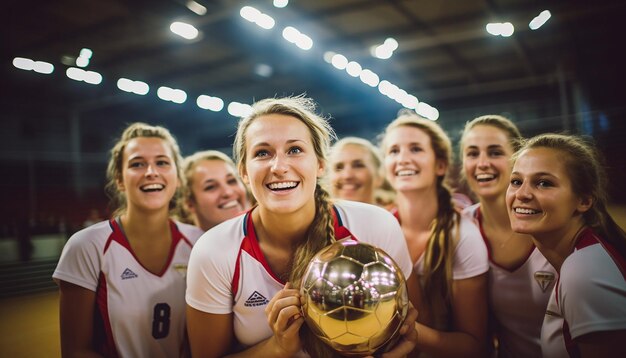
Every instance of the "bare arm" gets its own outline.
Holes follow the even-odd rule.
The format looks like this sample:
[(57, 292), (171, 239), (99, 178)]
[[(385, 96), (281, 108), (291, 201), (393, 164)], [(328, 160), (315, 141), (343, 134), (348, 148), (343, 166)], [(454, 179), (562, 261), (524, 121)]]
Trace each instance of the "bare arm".
[(418, 348), (432, 356), (441, 357), (481, 357), (485, 355), (487, 328), (487, 278), (486, 273), (478, 276), (461, 280), (454, 280), (452, 286), (452, 311), (454, 327), (452, 332), (443, 332), (418, 323)]
[(574, 340), (580, 349), (581, 357), (591, 357), (595, 358), (612, 357), (626, 357), (626, 346), (623, 344), (626, 340), (626, 330), (619, 330), (617, 331), (606, 331), (590, 333), (577, 338)]
[(93, 321), (96, 298), (96, 293), (82, 287), (63, 281), (58, 281), (60, 289), (60, 323), (61, 349), (63, 357), (97, 357), (101, 356), (93, 349)]
[[(277, 293), (272, 299), (266, 309), (269, 324), (275, 334), (242, 352), (234, 353), (228, 356), (237, 357), (290, 357), (297, 353), (301, 348), (299, 337), (299, 330), (304, 321), (300, 314), (300, 298), (297, 290), (289, 288), (289, 283), (285, 288)], [(192, 357), (221, 357), (231, 352), (235, 342), (233, 320), (233, 314), (212, 314), (200, 311), (187, 305), (187, 325)]]

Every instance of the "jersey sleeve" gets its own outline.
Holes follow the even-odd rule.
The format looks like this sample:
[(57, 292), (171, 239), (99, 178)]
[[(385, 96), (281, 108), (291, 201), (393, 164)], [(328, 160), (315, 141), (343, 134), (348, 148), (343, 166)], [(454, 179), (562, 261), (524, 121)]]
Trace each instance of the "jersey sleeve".
[(338, 205), (343, 211), (345, 218), (344, 224), (357, 240), (373, 245), (383, 250), (390, 255), (402, 271), (407, 279), (411, 274), (413, 267), (404, 236), (398, 220), (388, 211), (376, 206), (360, 203), (344, 201), (338, 201)]
[(571, 337), (576, 338), (589, 333), (601, 331), (622, 330), (626, 329), (626, 280), (621, 272), (601, 246), (597, 244), (574, 252), (564, 263), (561, 269), (559, 292), (559, 303), (563, 315), (569, 326)]
[(56, 268), (52, 276), (55, 281), (62, 280), (79, 286), (95, 292), (98, 284), (98, 281), (101, 270), (101, 264), (104, 246), (111, 232), (108, 222), (101, 222), (78, 232), (71, 236), (65, 245)]
[(241, 242), (231, 233), (225, 232), (222, 226), (217, 226), (201, 236), (193, 247), (188, 264), (187, 275), (186, 301), (188, 305), (203, 312), (217, 314), (228, 314), (232, 312), (233, 302), (232, 290), (231, 286), (238, 250), (233, 244)]
[(489, 268), (487, 249), (482, 239), (479, 229), (468, 215), (462, 215), (459, 222), (460, 228), (460, 237), (455, 249), (454, 255), (453, 272), (453, 280), (459, 280), (474, 277), (487, 272)]

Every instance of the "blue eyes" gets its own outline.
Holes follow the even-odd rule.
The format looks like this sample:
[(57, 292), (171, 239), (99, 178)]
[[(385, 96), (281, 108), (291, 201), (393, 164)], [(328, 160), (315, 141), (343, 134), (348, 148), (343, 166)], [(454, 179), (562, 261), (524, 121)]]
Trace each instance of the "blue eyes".
[[(270, 156), (271, 154), (269, 150), (262, 149), (255, 152), (254, 157), (259, 158)], [(291, 147), (287, 152), (287, 154), (299, 154), (303, 152), (303, 150), (299, 147)]]

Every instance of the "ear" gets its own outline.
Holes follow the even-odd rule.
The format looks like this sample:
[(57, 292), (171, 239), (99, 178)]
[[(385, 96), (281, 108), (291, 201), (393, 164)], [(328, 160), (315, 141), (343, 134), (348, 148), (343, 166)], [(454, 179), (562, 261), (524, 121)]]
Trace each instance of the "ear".
[(250, 184), (249, 175), (248, 177), (247, 172), (245, 168), (245, 167), (239, 170), (239, 175), (243, 183), (249, 186)]
[(185, 200), (184, 204), (187, 210), (191, 213), (195, 215), (196, 211), (196, 209), (194, 201), (191, 199), (187, 199), (189, 200)]
[(325, 173), (326, 165), (324, 161), (318, 160), (318, 167), (317, 176), (318, 178), (322, 177)]
[(117, 188), (120, 192), (124, 192), (125, 191), (125, 187), (122, 178), (118, 177), (116, 180), (116, 184)]
[(447, 167), (447, 163), (444, 162), (440, 160), (437, 160), (436, 167), (435, 166), (436, 175), (439, 176), (444, 176), (446, 173)]
[(593, 199), (591, 196), (587, 196), (579, 199), (579, 202), (576, 208), (576, 209), (579, 213), (583, 213), (587, 211), (592, 207), (593, 203)]

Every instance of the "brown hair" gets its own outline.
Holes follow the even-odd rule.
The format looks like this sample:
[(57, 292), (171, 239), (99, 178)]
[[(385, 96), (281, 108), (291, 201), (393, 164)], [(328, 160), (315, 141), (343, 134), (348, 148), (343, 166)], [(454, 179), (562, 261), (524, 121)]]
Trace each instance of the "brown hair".
[(590, 227), (598, 234), (614, 246), (622, 256), (626, 258), (626, 232), (616, 223), (607, 210), (608, 196), (607, 189), (608, 181), (603, 157), (592, 142), (576, 136), (559, 134), (542, 134), (529, 139), (513, 157), (514, 161), (527, 150), (535, 148), (547, 148), (559, 151), (559, 159), (564, 165), (572, 186), (572, 192), (581, 197), (591, 197), (592, 205), (590, 209), (583, 213), (583, 219), (586, 225)]
[(170, 210), (175, 209), (177, 198), (180, 192), (180, 188), (184, 183), (184, 178), (182, 174), (181, 164), (182, 160), (179, 147), (175, 139), (171, 134), (168, 129), (160, 126), (154, 126), (139, 122), (128, 125), (110, 152), (110, 158), (107, 169), (107, 182), (105, 190), (110, 200), (110, 206), (113, 211), (112, 217), (120, 216), (126, 211), (127, 207), (126, 197), (123, 192), (118, 190), (118, 182), (122, 180), (123, 154), (127, 144), (133, 139), (145, 137), (162, 139), (170, 148), (177, 171), (177, 176), (180, 184), (174, 196), (170, 202)]
[[(326, 164), (331, 141), (336, 137), (334, 131), (327, 120), (315, 114), (316, 105), (313, 100), (302, 96), (291, 97), (264, 99), (253, 104), (251, 113), (239, 121), (238, 127), (233, 147), (234, 157), (241, 174), (245, 168), (246, 162), (246, 149), (247, 143), (246, 132), (251, 123), (259, 117), (272, 114), (279, 114), (294, 117), (301, 121), (308, 127), (317, 159)], [(318, 183), (315, 190), (316, 213), (312, 223), (307, 231), (305, 238), (298, 246), (294, 255), (289, 281), (298, 289), (302, 278), (311, 259), (319, 250), (335, 241), (334, 225), (332, 213), (332, 204), (329, 193)], [(305, 350), (313, 357), (333, 356), (333, 351), (321, 341), (304, 325), (300, 331)]]
[[(438, 210), (436, 218), (431, 227), (431, 234), (424, 253), (424, 291), (426, 295), (427, 304), (436, 312), (445, 312), (450, 305), (453, 256), (455, 246), (453, 229), (460, 216), (454, 209), (451, 199), (451, 193), (446, 181), (446, 174), (437, 177), (437, 198)], [(452, 146), (449, 138), (440, 126), (435, 122), (421, 117), (413, 113), (403, 113), (387, 126), (382, 136), (381, 147), (385, 156), (388, 148), (386, 141), (387, 135), (391, 130), (401, 127), (411, 127), (419, 129), (429, 136), (436, 159), (446, 165), (449, 172), (452, 161)]]

